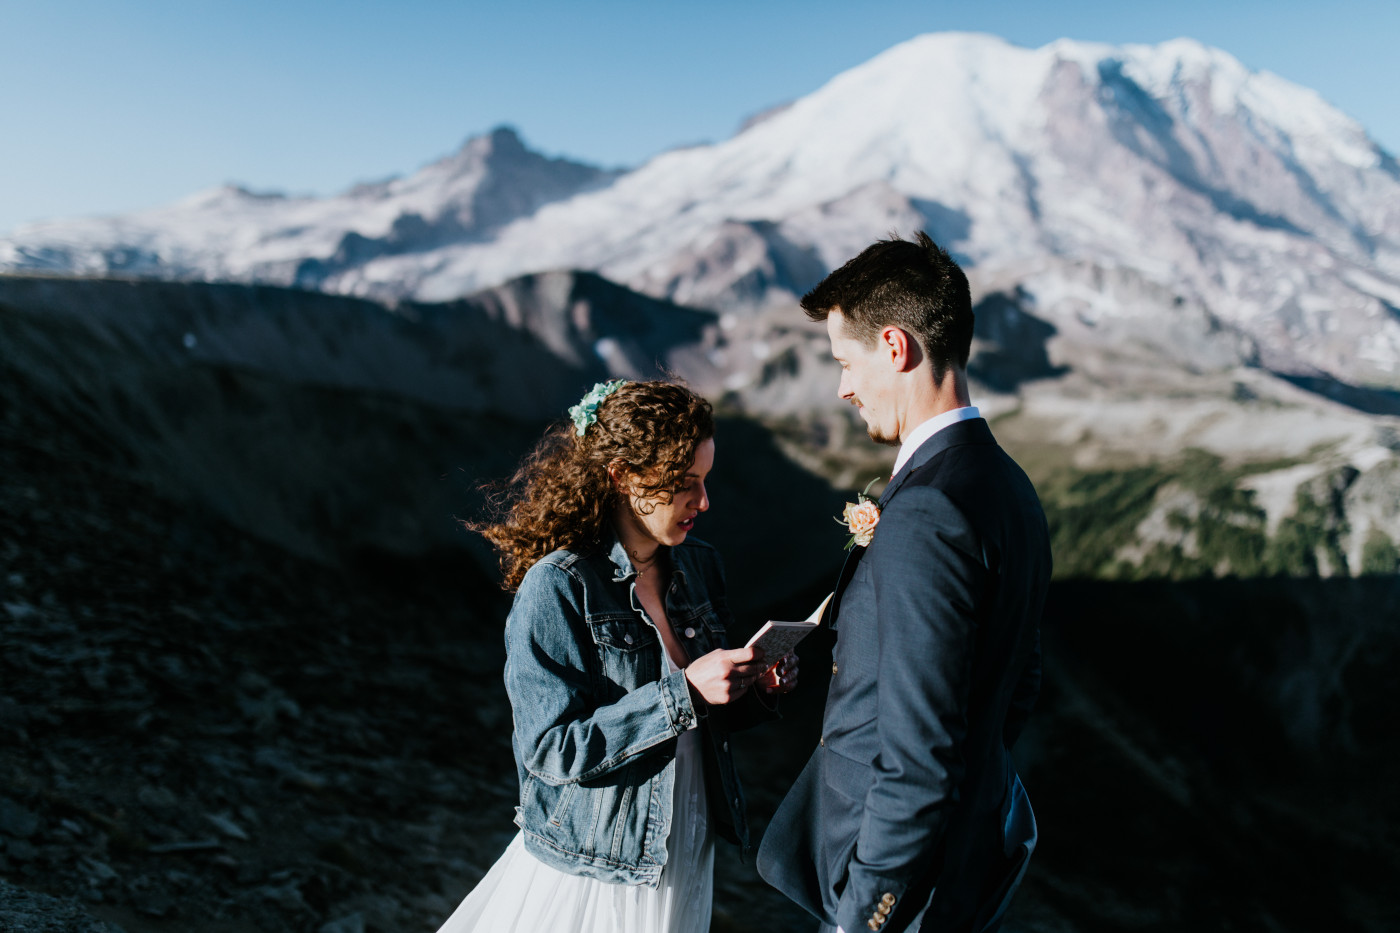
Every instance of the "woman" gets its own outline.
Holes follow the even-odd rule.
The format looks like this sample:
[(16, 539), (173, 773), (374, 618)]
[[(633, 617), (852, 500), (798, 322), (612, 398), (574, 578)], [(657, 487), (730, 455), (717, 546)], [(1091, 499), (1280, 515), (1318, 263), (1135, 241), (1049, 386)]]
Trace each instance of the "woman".
[(794, 656), (773, 665), (746, 648), (727, 649), (728, 612), (717, 554), (688, 535), (709, 504), (704, 483), (714, 461), (713, 419), (709, 403), (676, 384), (601, 382), (571, 411), (572, 422), (549, 433), (515, 476), (499, 522), (476, 526), (499, 550), (506, 588), (517, 591), (506, 625), (506, 686), (514, 717), (513, 745), (520, 785), (516, 822), (521, 832), (440, 931), (588, 931), (592, 933), (705, 933), (710, 923), (714, 833), (749, 849), (742, 791), (730, 751), (729, 731), (772, 716), (773, 695), (792, 690), (798, 674)]

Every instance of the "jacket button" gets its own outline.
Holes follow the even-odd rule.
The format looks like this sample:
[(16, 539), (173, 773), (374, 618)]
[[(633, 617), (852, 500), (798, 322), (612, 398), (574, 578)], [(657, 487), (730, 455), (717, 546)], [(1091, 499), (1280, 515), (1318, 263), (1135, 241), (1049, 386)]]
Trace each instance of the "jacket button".
[(878, 931), (882, 925), (874, 919), (870, 919), (867, 923), (868, 928), (873, 931)]
[(730, 751), (729, 750), (729, 744), (727, 741), (723, 742), (723, 750), (726, 752)]
[(694, 638), (696, 634), (696, 630), (692, 627), (688, 627), (684, 630), (684, 634), (686, 638)]
[(624, 635), (624, 642), (629, 645), (633, 643), (634, 639), (630, 633)]
[(831, 671), (832, 675), (836, 675), (838, 671), (838, 666), (836, 662), (833, 662)]
[(819, 745), (823, 746), (823, 748), (825, 744), (824, 740), (824, 736), (823, 736), (819, 738)]
[(884, 893), (881, 898), (881, 904), (892, 907), (896, 902), (896, 897), (891, 893)]

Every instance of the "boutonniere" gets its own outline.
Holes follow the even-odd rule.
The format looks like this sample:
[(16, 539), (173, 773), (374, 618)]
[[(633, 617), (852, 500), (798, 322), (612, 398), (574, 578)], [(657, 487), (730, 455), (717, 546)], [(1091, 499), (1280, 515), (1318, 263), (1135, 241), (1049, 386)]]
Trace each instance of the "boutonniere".
[(846, 551), (857, 546), (865, 547), (870, 544), (880, 519), (880, 510), (877, 504), (866, 495), (876, 480), (872, 480), (857, 496), (857, 501), (853, 503), (846, 503), (842, 517), (835, 520), (850, 530), (851, 535), (845, 546)]

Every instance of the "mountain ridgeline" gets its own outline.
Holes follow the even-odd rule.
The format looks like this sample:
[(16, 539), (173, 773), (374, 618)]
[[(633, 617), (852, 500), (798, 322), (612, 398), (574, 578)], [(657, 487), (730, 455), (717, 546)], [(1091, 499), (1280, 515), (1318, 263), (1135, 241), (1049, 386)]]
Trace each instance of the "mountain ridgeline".
[(1109, 278), (1131, 274), (1205, 310), (1250, 338), (1270, 369), (1375, 387), (1400, 387), (1400, 167), (1356, 123), (1309, 91), (1189, 40), (1129, 47), (1065, 41), (1029, 50), (983, 35), (931, 34), (898, 45), (718, 143), (667, 152), (630, 171), (610, 172), (532, 153), (511, 130), (498, 129), (412, 175), (322, 198), (282, 198), (222, 187), (163, 208), (110, 219), (56, 221), (23, 228), (0, 241), (0, 269), (300, 285), (343, 294), (443, 302), (543, 270), (586, 269), (654, 297), (725, 312), (785, 304), (823, 274), (887, 231), (923, 229), (984, 273), (1017, 280), (1051, 317), (1069, 319), (1086, 308), (1098, 320), (1115, 314), (1113, 299), (1074, 270), (1087, 263)]

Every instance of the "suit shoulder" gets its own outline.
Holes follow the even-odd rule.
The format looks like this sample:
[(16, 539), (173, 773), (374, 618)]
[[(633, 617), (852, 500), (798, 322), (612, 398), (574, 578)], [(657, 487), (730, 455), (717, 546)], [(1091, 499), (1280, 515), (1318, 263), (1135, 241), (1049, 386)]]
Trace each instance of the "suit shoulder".
[(974, 504), (990, 504), (995, 501), (1027, 497), (1038, 500), (1033, 485), (1023, 470), (1005, 450), (995, 443), (973, 445), (969, 444), (950, 448), (923, 465), (910, 476), (907, 487), (932, 486), (943, 490), (955, 500), (965, 503), (970, 497), (980, 501)]
[(876, 537), (883, 531), (888, 537), (904, 538), (934, 534), (952, 541), (972, 537), (975, 524), (961, 502), (946, 489), (930, 484), (907, 485), (888, 501), (881, 511)]

